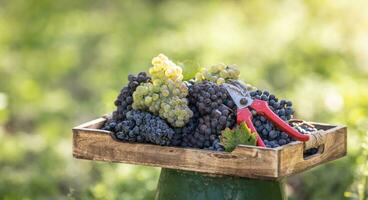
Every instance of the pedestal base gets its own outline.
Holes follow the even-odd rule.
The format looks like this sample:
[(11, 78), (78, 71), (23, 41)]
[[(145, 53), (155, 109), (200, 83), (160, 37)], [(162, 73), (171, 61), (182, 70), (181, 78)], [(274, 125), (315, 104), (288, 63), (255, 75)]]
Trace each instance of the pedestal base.
[(160, 177), (156, 193), (156, 200), (232, 200), (285, 200), (286, 196), (284, 190), (284, 186), (283, 182), (277, 181), (269, 181), (226, 176), (222, 176), (177, 170), (167, 169), (162, 168)]

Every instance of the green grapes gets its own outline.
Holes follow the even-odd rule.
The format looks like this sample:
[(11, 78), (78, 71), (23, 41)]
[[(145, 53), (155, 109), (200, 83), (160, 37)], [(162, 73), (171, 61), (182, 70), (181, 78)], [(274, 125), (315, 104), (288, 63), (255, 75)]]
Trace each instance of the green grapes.
[(183, 127), (189, 120), (194, 115), (188, 106), (188, 100), (185, 98), (188, 94), (188, 89), (183, 80), (182, 69), (170, 60), (165, 55), (161, 54), (152, 60), (152, 66), (149, 70), (152, 80), (152, 82), (144, 83), (137, 87), (136, 91), (133, 94), (133, 109), (149, 110), (151, 112), (158, 115), (169, 122), (174, 127)]
[(199, 72), (196, 74), (195, 79), (196, 82), (201, 82), (205, 80), (207, 80), (216, 83), (220, 85), (226, 82), (226, 80), (232, 79), (236, 80), (239, 78), (240, 72), (235, 66), (227, 65), (229, 66), (227, 66), (223, 64), (219, 64), (211, 67), (208, 69), (209, 68), (204, 68)]

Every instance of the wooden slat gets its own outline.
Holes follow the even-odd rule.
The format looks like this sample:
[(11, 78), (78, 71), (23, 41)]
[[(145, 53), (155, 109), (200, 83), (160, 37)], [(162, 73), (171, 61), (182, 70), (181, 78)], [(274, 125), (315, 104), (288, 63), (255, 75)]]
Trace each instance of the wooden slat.
[(97, 129), (102, 126), (106, 119), (100, 118), (81, 125), (73, 129), (73, 154), (76, 158), (99, 161), (114, 162), (169, 168), (200, 172), (262, 179), (279, 179), (305, 170), (328, 161), (336, 159), (346, 154), (346, 127), (326, 125), (325, 129), (328, 127), (324, 152), (304, 161), (303, 155), (304, 145), (300, 142), (296, 142), (274, 149), (240, 145), (231, 153), (186, 148), (166, 147), (148, 144), (126, 143), (116, 141), (111, 138), (108, 131), (104, 131)]
[[(80, 130), (74, 132), (74, 142), (73, 153), (74, 157), (82, 159), (102, 161), (113, 162), (118, 162), (168, 168), (218, 174), (230, 175), (255, 178), (259, 177), (270, 178), (276, 178), (277, 174), (277, 152), (272, 150), (264, 151), (257, 149), (253, 149), (249, 151), (238, 150), (238, 153), (217, 153), (217, 152), (195, 149), (168, 147), (146, 144), (123, 143), (115, 141), (106, 133), (87, 130)], [(247, 149), (250, 147), (239, 147)]]

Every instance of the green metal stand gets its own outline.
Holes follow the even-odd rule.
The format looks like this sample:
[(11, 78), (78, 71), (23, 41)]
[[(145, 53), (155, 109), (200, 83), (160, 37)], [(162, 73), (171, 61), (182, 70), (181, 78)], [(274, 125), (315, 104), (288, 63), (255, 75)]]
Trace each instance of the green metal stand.
[(156, 200), (285, 200), (286, 198), (282, 181), (269, 181), (226, 176), (222, 176), (207, 174), (177, 170), (167, 169), (162, 168), (160, 177), (156, 193)]

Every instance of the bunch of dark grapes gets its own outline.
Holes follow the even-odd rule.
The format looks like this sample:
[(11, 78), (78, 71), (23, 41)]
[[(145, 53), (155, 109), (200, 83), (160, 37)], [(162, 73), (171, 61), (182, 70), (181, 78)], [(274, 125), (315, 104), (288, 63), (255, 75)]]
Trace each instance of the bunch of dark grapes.
[(223, 148), (220, 144), (219, 136), (226, 127), (233, 128), (235, 125), (236, 119), (236, 115), (234, 111), (235, 107), (235, 104), (227, 93), (226, 89), (218, 85), (208, 81), (204, 81), (200, 83), (191, 83), (189, 86), (189, 94), (188, 96), (190, 107), (195, 114), (193, 117), (185, 127), (181, 129), (176, 129), (176, 135), (179, 135), (176, 143), (178, 146), (223, 151)]
[[(263, 140), (266, 146), (270, 148), (275, 148), (289, 143), (295, 140), (289, 136), (284, 132), (275, 127), (273, 123), (255, 112), (253, 112), (253, 123), (258, 133)], [(277, 114), (279, 117), (285, 121), (287, 121), (291, 119), (294, 112), (291, 101), (283, 100), (279, 100), (275, 95), (271, 94), (267, 91), (256, 90), (249, 93), (253, 99), (258, 99), (266, 101), (273, 112)]]
[(126, 119), (116, 124), (116, 125), (113, 131), (113, 137), (118, 140), (122, 141), (133, 142), (146, 143), (150, 143), (165, 146), (171, 145), (171, 142), (174, 135), (174, 131), (164, 120), (157, 116), (153, 115), (149, 113), (136, 110), (131, 110), (126, 115)]
[(132, 110), (133, 98), (132, 96), (137, 87), (142, 83), (146, 83), (150, 81), (152, 79), (144, 72), (140, 72), (137, 76), (131, 75), (128, 76), (128, 81), (129, 81), (128, 85), (121, 90), (120, 93), (114, 103), (117, 108), (113, 113), (113, 118), (111, 119), (118, 121), (124, 120), (127, 113)]
[(132, 75), (128, 75), (128, 81), (129, 81), (128, 85), (123, 88), (120, 92), (117, 98), (114, 103), (117, 108), (116, 109), (112, 114), (112, 117), (108, 119), (102, 129), (105, 130), (114, 132), (114, 130), (117, 124), (125, 119), (127, 113), (132, 110), (133, 98), (132, 96), (137, 87), (142, 83), (150, 82), (151, 78), (144, 72), (140, 72), (137, 76)]
[(201, 115), (207, 115), (212, 114), (213, 111), (220, 108), (221, 106), (228, 103), (230, 108), (233, 108), (235, 104), (232, 100), (228, 100), (229, 96), (225, 88), (214, 83), (208, 81), (204, 81), (200, 83), (195, 83), (189, 87), (189, 97), (188, 97), (190, 104), (195, 105), (196, 109), (197, 108)]

